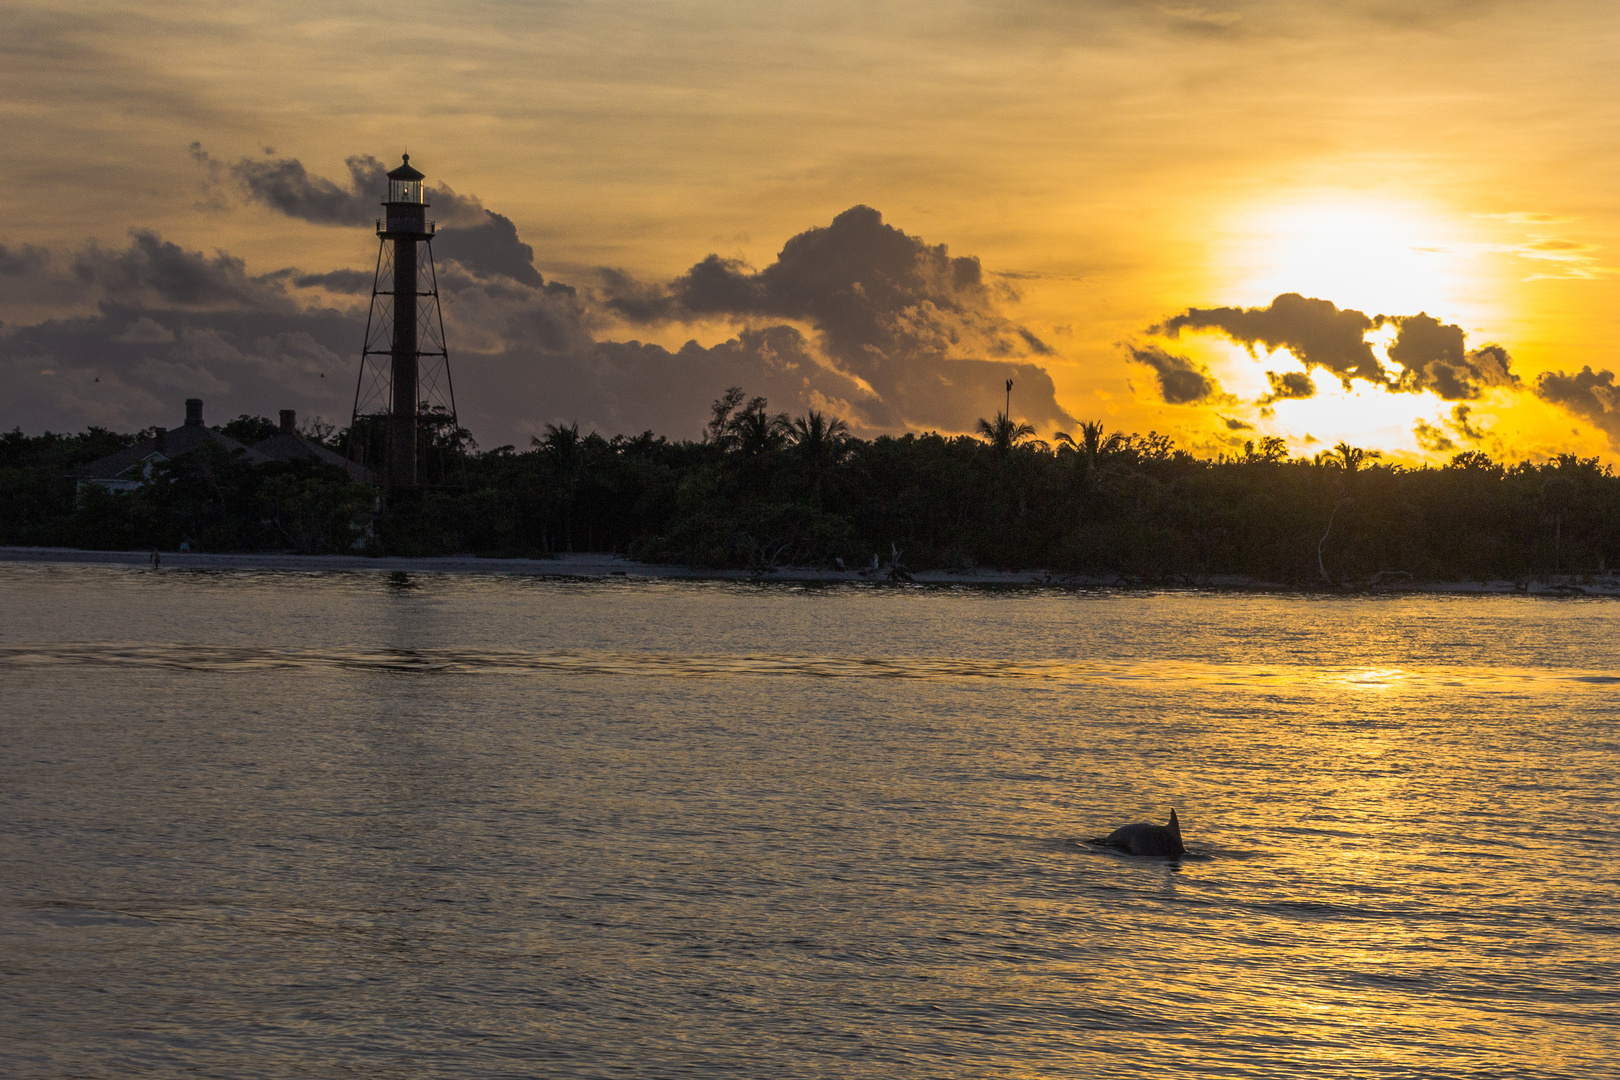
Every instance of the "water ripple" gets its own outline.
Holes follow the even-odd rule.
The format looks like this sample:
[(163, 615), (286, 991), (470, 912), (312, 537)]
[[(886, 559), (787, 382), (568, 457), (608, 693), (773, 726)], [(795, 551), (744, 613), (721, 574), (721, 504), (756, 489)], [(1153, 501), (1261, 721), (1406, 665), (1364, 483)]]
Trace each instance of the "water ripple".
[(530, 651), (465, 648), (353, 649), (93, 642), (0, 645), (0, 669), (59, 665), (127, 667), (222, 672), (280, 669), (347, 670), (432, 675), (585, 675), (692, 678), (790, 676), (822, 679), (1003, 680), (1128, 683), (1155, 680), (1260, 687), (1307, 683), (1371, 692), (1404, 686), (1518, 688), (1537, 683), (1585, 685), (1599, 690), (1620, 682), (1620, 676), (1592, 671), (1527, 668), (1436, 666), (1399, 668), (1280, 666), (1258, 669), (1252, 665), (1158, 660), (1106, 661), (1059, 658), (1031, 659), (905, 656), (871, 657), (774, 653), (720, 654), (577, 650)]

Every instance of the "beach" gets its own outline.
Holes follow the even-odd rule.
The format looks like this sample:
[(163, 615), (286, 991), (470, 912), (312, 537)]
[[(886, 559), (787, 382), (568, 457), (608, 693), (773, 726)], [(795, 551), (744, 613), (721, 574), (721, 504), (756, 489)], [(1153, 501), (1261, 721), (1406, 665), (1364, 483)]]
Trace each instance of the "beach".
[[(1620, 596), (1620, 579), (1607, 572), (1552, 574), (1517, 580), (1425, 582), (1394, 576), (1341, 586), (1308, 588), (1237, 575), (1182, 575), (1160, 580), (1118, 574), (1067, 575), (1045, 570), (1001, 570), (989, 569), (914, 571), (894, 577), (886, 567), (861, 571), (806, 567), (781, 567), (766, 572), (645, 563), (606, 553), (567, 553), (544, 559), (483, 557), (471, 554), (425, 557), (301, 554), (281, 552), (219, 553), (193, 552), (160, 552), (160, 570), (336, 572), (371, 572), (425, 574), (494, 574), (589, 580), (614, 577), (658, 579), (837, 584), (909, 584), (939, 586), (1184, 589), (1245, 592), (1414, 593), (1473, 595)], [(106, 551), (50, 547), (0, 546), (0, 562), (47, 563), (152, 567), (151, 551)]]

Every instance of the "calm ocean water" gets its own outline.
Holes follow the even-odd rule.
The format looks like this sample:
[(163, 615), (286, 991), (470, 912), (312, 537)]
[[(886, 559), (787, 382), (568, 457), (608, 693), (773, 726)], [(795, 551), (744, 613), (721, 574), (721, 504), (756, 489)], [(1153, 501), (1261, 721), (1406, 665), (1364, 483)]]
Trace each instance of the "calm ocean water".
[[(1620, 732), (1620, 602), (1512, 598), (1362, 598), (565, 582), (521, 578), (169, 571), (0, 564), (0, 1076), (15, 1077), (1272, 1077), (1620, 1076)], [(1177, 808), (1192, 853), (1178, 862), (1111, 855), (1082, 842), (1130, 820), (1159, 819)]]

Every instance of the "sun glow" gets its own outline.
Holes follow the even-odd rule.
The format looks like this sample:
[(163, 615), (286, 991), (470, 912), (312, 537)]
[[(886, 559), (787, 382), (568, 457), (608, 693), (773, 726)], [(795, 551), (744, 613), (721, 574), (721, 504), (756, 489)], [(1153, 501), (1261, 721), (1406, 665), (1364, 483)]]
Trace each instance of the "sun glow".
[[(1318, 393), (1311, 399), (1278, 402), (1274, 417), (1256, 422), (1261, 434), (1277, 434), (1289, 439), (1295, 453), (1308, 455), (1343, 440), (1359, 446), (1377, 448), (1404, 458), (1425, 458), (1411, 432), (1416, 420), (1434, 413), (1438, 403), (1429, 395), (1395, 395), (1375, 386), (1358, 383), (1347, 389), (1333, 376), (1319, 369), (1313, 374)], [(1286, 353), (1275, 355), (1274, 360), (1282, 370), (1298, 369)]]
[(1273, 207), (1244, 215), (1236, 232), (1234, 262), (1241, 277), (1238, 286), (1243, 304), (1264, 305), (1280, 293), (1296, 292), (1375, 315), (1428, 313), (1457, 319), (1468, 305), (1470, 246), (1440, 218), (1415, 208), (1383, 203), (1331, 201)]
[[(1223, 304), (1264, 309), (1283, 293), (1296, 293), (1374, 317), (1425, 314), (1462, 325), (1471, 347), (1492, 339), (1484, 328), (1499, 324), (1500, 298), (1483, 253), (1489, 249), (1467, 222), (1418, 204), (1335, 195), (1240, 209), (1227, 218), (1224, 245), (1214, 269), (1222, 278), (1211, 294)], [(1206, 363), (1231, 399), (1218, 440), (1230, 445), (1249, 436), (1276, 435), (1287, 439), (1294, 453), (1309, 453), (1341, 441), (1382, 450), (1393, 459), (1409, 462), (1444, 459), (1458, 450), (1482, 447), (1477, 427), (1454, 417), (1453, 406), (1430, 391), (1398, 394), (1375, 382), (1357, 380), (1347, 385), (1323, 366), (1310, 369), (1315, 392), (1309, 398), (1271, 398), (1266, 373), (1299, 373), (1302, 361), (1285, 347), (1255, 356), (1239, 344), (1212, 334), (1185, 346)], [(1402, 367), (1386, 357), (1398, 329), (1390, 323), (1367, 329), (1366, 339), (1377, 362), (1396, 374)], [(1501, 403), (1491, 394), (1470, 406), (1482, 418)]]
[[(1209, 339), (1191, 345), (1189, 350), (1207, 363), (1225, 391), (1235, 398), (1220, 414), (1222, 419), (1235, 418), (1248, 427), (1230, 424), (1222, 434), (1226, 452), (1248, 440), (1270, 435), (1285, 438), (1293, 454), (1307, 457), (1342, 440), (1356, 446), (1380, 449), (1390, 461), (1408, 464), (1446, 460), (1461, 450), (1482, 449), (1500, 458), (1504, 449), (1500, 441), (1488, 433), (1499, 409), (1509, 404), (1499, 392), (1488, 392), (1482, 399), (1464, 403), (1468, 408), (1466, 425), (1453, 413), (1457, 403), (1442, 400), (1432, 393), (1393, 393), (1375, 384), (1355, 380), (1348, 388), (1331, 372), (1319, 367), (1310, 372), (1315, 391), (1310, 398), (1274, 400), (1267, 408), (1254, 409), (1269, 389), (1264, 372), (1299, 372), (1302, 366), (1285, 348), (1250, 356), (1241, 345)], [(1385, 350), (1394, 333), (1392, 326), (1367, 334), (1376, 358), (1387, 364)], [(1419, 439), (1419, 422), (1427, 428), (1425, 439)]]

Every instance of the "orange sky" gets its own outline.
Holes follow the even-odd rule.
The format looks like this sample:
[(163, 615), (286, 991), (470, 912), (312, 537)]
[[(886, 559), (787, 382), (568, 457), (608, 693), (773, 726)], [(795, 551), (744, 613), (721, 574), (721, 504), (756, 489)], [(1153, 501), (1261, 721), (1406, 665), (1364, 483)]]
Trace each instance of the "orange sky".
[[(279, 213), (232, 178), (235, 162), (297, 160), (312, 177), (347, 183), (346, 158), (369, 154), (392, 165), (405, 148), (429, 177), (512, 221), (542, 278), (575, 287), (573, 379), (589, 378), (597, 342), (722, 345), (744, 329), (778, 322), (800, 328), (816, 363), (850, 374), (818, 309), (681, 310), (637, 323), (606, 303), (601, 267), (666, 286), (711, 252), (762, 271), (790, 239), (862, 204), (911, 237), (980, 260), (989, 304), (972, 333), (942, 321), (950, 357), (968, 359), (1019, 327), (1050, 349), (991, 357), (1044, 368), (1056, 397), (1041, 426), (1098, 418), (1111, 428), (1164, 431), (1207, 453), (1278, 434), (1299, 454), (1345, 439), (1412, 461), (1477, 448), (1510, 459), (1568, 452), (1614, 458), (1620, 423), (1595, 399), (1543, 401), (1537, 375), (1615, 369), (1616, 105), (1620, 9), (1597, 2), (1138, 3), (1131, 0), (762, 5), (739, 3), (201, 3), (66, 5), (15, 0), (0, 9), (0, 130), (7, 148), (0, 374), (14, 390), (0, 425), (172, 424), (189, 386), (225, 411), (272, 414), (285, 401), (344, 423), (355, 365), (336, 322), (303, 342), (295, 320), (313, 303), (343, 308), (357, 300), (301, 291), (201, 303), (130, 285), (130, 230), (145, 230), (204, 261), (226, 252), (247, 281), (289, 267), (306, 274), (371, 267), (377, 241), (368, 229)], [(1262, 308), (1289, 291), (1374, 315), (1429, 315), (1465, 330), (1468, 349), (1501, 344), (1519, 381), (1446, 401), (1431, 391), (1398, 393), (1314, 368), (1315, 398), (1256, 405), (1274, 374), (1304, 370), (1288, 351), (1255, 358), (1220, 330), (1155, 336), (1148, 329), (1189, 308)], [(526, 376), (515, 347), (522, 321), (485, 280), (449, 317), (463, 411), (483, 444), (523, 440), (549, 421), (644, 422), (689, 437), (718, 384), (621, 411), (594, 397), (553, 392), (564, 376)], [(1205, 372), (1220, 394), (1177, 405), (1128, 348), (1153, 345)], [(956, 410), (924, 403), (867, 415), (868, 431), (997, 408), (999, 378)], [(819, 390), (781, 408), (854, 399)], [(118, 340), (95, 361), (97, 332)]]

